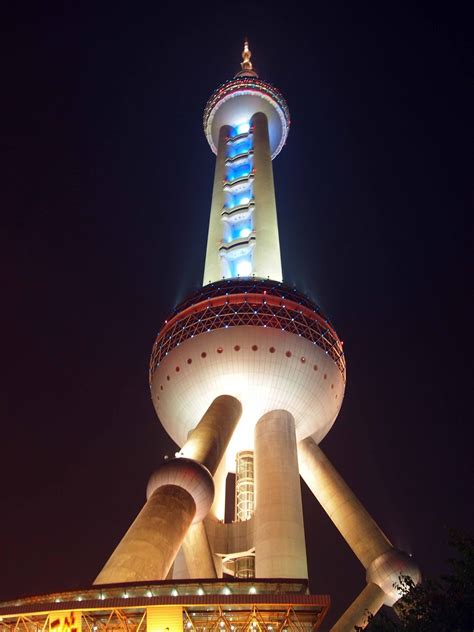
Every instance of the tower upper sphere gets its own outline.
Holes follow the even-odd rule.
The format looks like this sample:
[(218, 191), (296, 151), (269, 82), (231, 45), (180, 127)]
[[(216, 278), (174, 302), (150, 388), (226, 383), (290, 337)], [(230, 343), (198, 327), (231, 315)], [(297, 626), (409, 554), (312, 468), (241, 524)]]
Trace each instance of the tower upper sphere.
[(217, 153), (218, 136), (220, 128), (225, 125), (231, 126), (237, 129), (242, 125), (248, 124), (252, 116), (258, 112), (264, 113), (268, 120), (269, 137), (272, 160), (279, 153), (285, 143), (289, 131), (290, 119), (288, 107), (282, 95), (275, 87), (259, 78), (250, 60), (252, 55), (247, 40), (245, 40), (242, 56), (241, 69), (232, 80), (227, 81), (214, 91), (207, 103), (204, 111), (203, 124), (206, 137), (213, 152)]

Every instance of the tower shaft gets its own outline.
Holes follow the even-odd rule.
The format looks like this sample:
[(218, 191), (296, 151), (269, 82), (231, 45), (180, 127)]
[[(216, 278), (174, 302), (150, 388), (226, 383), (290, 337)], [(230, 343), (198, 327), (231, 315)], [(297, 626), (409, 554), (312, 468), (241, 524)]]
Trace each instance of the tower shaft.
[(264, 112), (257, 112), (249, 120), (236, 127), (224, 124), (219, 131), (216, 162), (203, 285), (226, 278), (254, 276), (282, 282), (282, 272), (278, 226), (268, 120)]
[(256, 485), (255, 532), (256, 576), (268, 578), (308, 578), (301, 492), (296, 443), (295, 424), (293, 416), (284, 410), (275, 410), (266, 414), (260, 419), (255, 428), (255, 463)]
[[(214, 400), (198, 424), (187, 443), (182, 447), (182, 453), (191, 458), (177, 458), (166, 462), (151, 475), (147, 490), (148, 500), (94, 582), (100, 584), (165, 579), (185, 538), (189, 536), (184, 552), (187, 563), (192, 565), (194, 571), (202, 567), (208, 576), (215, 576), (209, 544), (203, 527), (199, 525), (210, 509), (214, 496), (214, 487), (212, 476), (218, 467), (242, 412), (242, 407), (235, 398), (223, 395)], [(193, 547), (199, 547), (198, 551), (192, 552)], [(192, 524), (194, 528), (188, 533)]]
[(254, 159), (255, 169), (254, 192), (255, 201), (254, 222), (256, 237), (254, 257), (254, 274), (258, 277), (282, 281), (282, 271), (277, 213), (273, 173), (269, 139), (268, 119), (264, 113), (256, 113), (252, 120), (254, 128)]

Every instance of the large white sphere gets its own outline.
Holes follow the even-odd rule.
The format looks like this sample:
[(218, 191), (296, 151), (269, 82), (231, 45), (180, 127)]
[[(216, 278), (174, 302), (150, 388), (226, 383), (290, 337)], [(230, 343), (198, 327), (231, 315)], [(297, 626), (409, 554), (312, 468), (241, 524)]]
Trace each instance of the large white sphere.
[(215, 330), (190, 338), (167, 354), (153, 374), (151, 385), (153, 403), (162, 425), (177, 444), (182, 446), (215, 397), (225, 394), (235, 396), (242, 403), (243, 413), (228, 450), (228, 469), (232, 471), (236, 452), (253, 448), (255, 425), (263, 414), (275, 409), (285, 409), (295, 418), (297, 439), (300, 440), (312, 435), (318, 443), (331, 428), (342, 404), (345, 384), (343, 375), (334, 361), (323, 349), (301, 336), (276, 329), (252, 326), (241, 326)]

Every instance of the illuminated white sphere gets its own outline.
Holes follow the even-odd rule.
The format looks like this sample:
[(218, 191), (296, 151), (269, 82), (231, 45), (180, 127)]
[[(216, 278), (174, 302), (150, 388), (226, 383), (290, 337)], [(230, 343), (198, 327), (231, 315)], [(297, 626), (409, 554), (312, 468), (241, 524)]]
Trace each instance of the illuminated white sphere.
[[(243, 414), (228, 449), (228, 469), (232, 471), (236, 452), (254, 449), (254, 426), (263, 414), (276, 409), (285, 409), (294, 416), (298, 441), (311, 436), (319, 443), (334, 423), (342, 403), (345, 386), (345, 368), (341, 344), (330, 325), (306, 305), (262, 291), (276, 283), (261, 281), (258, 294), (225, 294), (226, 284), (212, 299), (194, 302), (177, 313), (160, 332), (153, 354), (150, 384), (153, 402), (162, 425), (177, 444), (182, 446), (213, 400), (220, 395), (230, 395), (242, 402)], [(256, 282), (250, 278), (232, 282), (240, 283), (244, 290)]]
[(248, 133), (252, 116), (259, 112), (264, 113), (268, 120), (269, 139), (272, 159), (280, 152), (286, 141), (289, 129), (290, 119), (287, 104), (280, 92), (270, 84), (254, 77), (238, 77), (225, 83), (215, 91), (208, 101), (205, 109), (203, 123), (206, 137), (213, 152), (217, 153), (219, 130), (224, 125), (233, 127), (237, 133)]

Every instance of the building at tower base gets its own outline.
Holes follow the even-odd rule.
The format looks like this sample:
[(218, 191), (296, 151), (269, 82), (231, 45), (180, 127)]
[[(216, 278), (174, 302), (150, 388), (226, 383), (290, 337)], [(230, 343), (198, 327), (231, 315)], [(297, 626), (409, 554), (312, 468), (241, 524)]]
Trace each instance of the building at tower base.
[(108, 585), (80, 590), (18, 599), (12, 602), (0, 603), (0, 632), (22, 631), (27, 632), (209, 632), (275, 632), (284, 630), (294, 632), (310, 632), (318, 630), (329, 608), (330, 600), (328, 595), (308, 595), (307, 582), (295, 580), (279, 581), (246, 581), (229, 579), (225, 581), (207, 580), (188, 582), (167, 581), (136, 584), (132, 583)]

